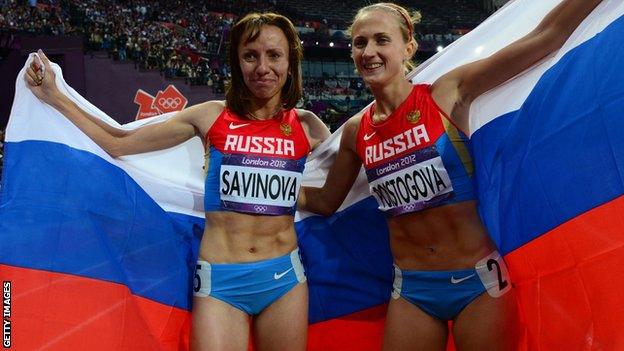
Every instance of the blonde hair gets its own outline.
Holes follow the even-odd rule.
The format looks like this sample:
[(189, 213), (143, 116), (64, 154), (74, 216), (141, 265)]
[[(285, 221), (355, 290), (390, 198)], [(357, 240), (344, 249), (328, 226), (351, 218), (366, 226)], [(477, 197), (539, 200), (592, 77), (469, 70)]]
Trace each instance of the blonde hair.
[[(349, 36), (351, 36), (353, 24), (362, 16), (366, 13), (378, 10), (384, 11), (395, 17), (405, 43), (412, 43), (417, 44), (414, 38), (414, 24), (420, 23), (422, 16), (419, 11), (413, 11), (411, 14), (406, 8), (393, 3), (385, 2), (383, 3), (376, 3), (360, 8), (354, 17), (351, 25), (349, 26), (348, 31)], [(404, 64), (404, 66), (406, 73), (412, 70), (416, 67), (415, 63), (409, 58)]]

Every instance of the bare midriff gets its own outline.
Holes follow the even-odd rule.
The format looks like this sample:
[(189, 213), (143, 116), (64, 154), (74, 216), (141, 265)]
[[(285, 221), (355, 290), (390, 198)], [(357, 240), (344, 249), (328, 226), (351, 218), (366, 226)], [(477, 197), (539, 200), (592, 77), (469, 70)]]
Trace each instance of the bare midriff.
[(293, 216), (260, 216), (226, 211), (206, 213), (206, 225), (201, 242), (199, 254), (199, 259), (212, 263), (230, 263), (251, 262), (278, 257), (288, 253), (297, 247), (297, 239), (294, 227)]
[(476, 262), (496, 249), (478, 215), (475, 201), (464, 202), (437, 207), (418, 212), (390, 218), (388, 220), (391, 248), (395, 262), (401, 269), (410, 270), (449, 270), (462, 269), (474, 267)]

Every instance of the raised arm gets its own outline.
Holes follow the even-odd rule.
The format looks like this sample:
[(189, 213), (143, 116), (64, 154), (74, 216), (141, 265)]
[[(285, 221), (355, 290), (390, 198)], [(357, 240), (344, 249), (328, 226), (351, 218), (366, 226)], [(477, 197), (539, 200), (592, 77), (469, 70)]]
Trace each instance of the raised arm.
[(489, 57), (457, 68), (441, 77), (432, 85), (432, 95), (434, 99), (445, 113), (450, 116), (463, 131), (468, 132), (468, 114), (470, 105), (474, 99), (485, 92), (501, 84), (525, 70), (543, 58), (561, 47), (577, 27), (602, 0), (564, 0), (547, 15), (533, 31)]
[[(115, 128), (87, 113), (59, 90), (55, 82), (55, 75), (47, 58), (40, 50), (39, 52), (42, 62), (34, 61), (28, 69), (25, 78), (30, 89), (38, 98), (55, 108), (86, 134), (108, 153), (114, 157), (151, 151), (167, 148), (181, 143), (198, 134), (198, 119), (203, 116), (217, 116), (220, 107), (218, 102), (209, 102), (191, 107), (180, 112), (166, 122), (147, 125), (131, 131), (127, 131)], [(45, 67), (45, 75), (41, 71), (41, 66)]]
[(335, 160), (330, 169), (326, 180), (322, 188), (308, 187), (302, 187), (298, 200), (298, 209), (324, 215), (330, 215), (338, 209), (348, 194), (359, 173), (362, 164), (355, 150), (355, 141), (359, 123), (359, 119), (355, 118), (351, 118), (345, 125), (342, 135), (339, 150)]

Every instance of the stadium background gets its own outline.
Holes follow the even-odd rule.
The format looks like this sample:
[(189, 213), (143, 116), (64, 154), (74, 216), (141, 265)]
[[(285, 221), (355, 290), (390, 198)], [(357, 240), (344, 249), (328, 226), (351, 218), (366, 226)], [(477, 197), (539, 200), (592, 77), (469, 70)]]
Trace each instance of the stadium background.
[[(304, 97), (299, 105), (317, 113), (333, 131), (346, 119), (371, 101), (371, 95), (357, 75), (350, 59), (350, 43), (345, 31), (357, 8), (376, 1), (286, 0), (260, 0), (158, 1), (134, 0), (123, 1), (87, 0), (0, 0), (0, 113), (0, 171), (2, 166), (2, 143), (14, 93), (14, 82), (29, 53), (41, 48), (62, 68), (67, 82), (82, 95), (120, 123), (135, 120), (139, 106), (133, 101), (139, 88), (153, 96), (172, 83), (188, 100), (188, 106), (211, 99), (222, 99), (230, 68), (225, 65), (228, 30), (238, 17), (252, 11), (274, 11), (288, 16), (296, 26), (304, 46), (304, 61), (302, 67), (304, 79)], [(415, 61), (420, 63), (475, 27), (508, 0), (402, 0), (397, 2), (412, 10), (419, 10), (423, 15), (422, 23), (416, 26), (416, 38), (420, 46)]]
[[(345, 32), (356, 9), (372, 2), (361, 1), (302, 0), (298, 1), (265, 0), (159, 1), (89, 1), (82, 0), (34, 1), (0, 0), (0, 66), (2, 106), (0, 110), (0, 127), (4, 129), (10, 111), (14, 80), (28, 53), (40, 48), (44, 49), (52, 60), (60, 64), (69, 83), (79, 92), (122, 124), (134, 119), (138, 106), (132, 101), (138, 88), (152, 94), (172, 83), (194, 104), (206, 100), (223, 98), (223, 90), (229, 76), (229, 67), (224, 65), (229, 27), (238, 17), (252, 11), (273, 11), (284, 14), (293, 20), (301, 37), (305, 50), (303, 66), (305, 96), (300, 105), (317, 113), (334, 129), (345, 118), (363, 107), (372, 98), (355, 72), (349, 56), (350, 44)], [(420, 50), (415, 58), (418, 63), (478, 25), (492, 11), (500, 5), (500, 1), (468, 0), (419, 0), (398, 2), (423, 13), (423, 22), (415, 28)]]
[[(305, 53), (302, 67), (304, 78), (304, 97), (299, 106), (315, 111), (333, 131), (346, 119), (371, 101), (371, 95), (355, 72), (349, 55), (350, 43), (345, 31), (357, 8), (375, 1), (285, 0), (134, 1), (72, 0), (0, 0), (0, 113), (0, 170), (2, 163), (2, 142), (13, 99), (15, 79), (29, 53), (41, 48), (63, 69), (67, 81), (82, 95), (120, 123), (132, 121), (137, 116), (138, 106), (133, 100), (139, 88), (152, 95), (172, 84), (189, 100), (187, 106), (211, 99), (222, 99), (229, 72), (225, 62), (228, 29), (238, 17), (252, 11), (274, 11), (288, 16), (295, 24), (303, 42)], [(396, 2), (423, 13), (423, 21), (415, 28), (419, 49), (414, 61), (421, 62), (475, 27), (508, 0), (403, 0)]]
[[(304, 48), (303, 74), (304, 80), (304, 96), (299, 106), (314, 111), (333, 130), (371, 101), (372, 97), (355, 71), (350, 55), (350, 41), (346, 34), (346, 29), (357, 9), (376, 1), (285, 0), (133, 1), (73, 0), (48, 1), (0, 0), (0, 114), (0, 187), (2, 183), (2, 157), (4, 133), (12, 105), (17, 75), (30, 53), (42, 48), (52, 61), (60, 65), (66, 81), (83, 96), (120, 123), (128, 123), (136, 118), (139, 107), (134, 100), (139, 89), (153, 95), (172, 84), (188, 99), (188, 106), (212, 99), (223, 99), (230, 70), (225, 64), (228, 30), (240, 16), (253, 11), (271, 11), (283, 14), (291, 19), (299, 32)], [(419, 10), (423, 16), (422, 22), (415, 27), (419, 50), (414, 60), (421, 63), (478, 25), (508, 0), (417, 0), (396, 2), (412, 10)]]
[[(613, 285), (614, 277), (622, 276), (623, 234), (622, 208), (623, 139), (616, 136), (622, 125), (621, 113), (624, 70), (618, 62), (623, 53), (620, 44), (624, 27), (624, 4), (619, 0), (606, 0), (563, 51), (511, 84), (500, 88), (495, 100), (476, 102), (475, 108), (482, 106), (496, 107), (492, 116), (482, 114), (486, 121), (472, 138), (477, 162), (477, 178), (485, 191), (479, 197), (488, 223), (492, 225), (492, 236), (500, 240), (509, 266), (519, 277), (515, 282), (529, 320), (528, 342), (532, 350), (580, 349), (593, 350), (623, 350), (624, 344), (620, 326), (624, 323), (617, 307), (621, 305), (621, 289)], [(24, 245), (22, 240), (24, 229), (21, 213), (33, 213), (32, 208), (49, 212), (49, 202), (40, 201), (41, 196), (55, 195), (48, 186), (51, 174), (46, 168), (73, 157), (51, 157), (50, 143), (36, 152), (26, 148), (23, 153), (14, 152), (15, 143), (9, 142), (4, 195), (13, 184), (31, 185), (35, 182), (19, 180), (32, 169), (39, 169), (39, 181), (33, 187), (38, 191), (28, 193), (31, 201), (6, 212), (0, 220), (4, 229), (13, 218), (12, 239), (4, 242), (2, 256), (18, 260), (28, 254), (35, 258), (28, 263), (47, 269), (56, 263), (39, 259), (49, 246)], [(500, 45), (519, 35), (559, 0), (515, 1), (497, 16), (500, 20), (492, 31), (492, 20), (471, 33), (437, 60), (464, 58), (481, 49), (478, 45), (495, 37)], [(59, 14), (58, 4), (39, 4), (40, 10), (0, 0), (0, 4), (11, 4), (25, 16), (49, 16), (23, 23), (53, 29), (50, 13)], [(70, 54), (91, 60), (91, 50), (85, 58), (83, 51), (89, 47), (78, 45), (81, 50), (50, 48), (58, 38), (47, 38), (43, 47), (46, 51), (57, 50), (55, 60), (61, 63), (67, 74), (80, 69), (86, 77), (84, 65), (68, 64)], [(33, 309), (39, 317), (42, 311), (52, 311), (57, 318), (53, 320), (51, 334), (58, 341), (54, 330), (65, 331), (67, 324), (75, 331), (78, 323), (58, 324), (64, 310), (49, 302), (48, 294)], [(2, 76), (11, 89), (15, 78), (8, 73), (7, 63), (31, 50), (26, 47), (16, 50), (0, 44), (5, 48), (0, 66)], [(93, 55), (118, 70), (118, 66), (127, 66), (141, 78), (147, 74), (139, 64), (116, 63), (102, 47), (104, 38)], [(310, 333), (334, 342), (340, 331), (334, 323), (315, 323)], [(49, 273), (15, 268), (11, 276), (17, 281), (34, 283), (33, 274), (49, 281)], [(66, 123), (58, 116), (52, 116), (43, 123), (23, 123), (33, 135), (52, 125)], [(524, 101), (518, 85), (534, 78), (534, 72), (544, 72)], [(24, 340), (39, 336), (46, 318), (37, 318), (21, 325), (30, 324), (35, 333), (23, 333)], [(370, 284), (349, 285), (347, 298), (340, 299), (340, 306), (354, 300), (354, 291), (369, 291)], [(42, 115), (48, 115), (46, 107), (28, 101), (28, 111), (33, 106), (46, 113), (22, 113), (21, 118), (27, 121)], [(86, 171), (78, 176), (68, 173), (64, 178), (89, 179), (92, 163), (74, 168)], [(508, 113), (497, 109), (506, 105), (511, 96), (521, 108)], [(128, 342), (140, 342), (138, 335), (147, 333), (142, 325), (129, 334)], [(15, 39), (19, 33), (9, 31), (3, 42), (21, 44), (29, 39)], [(182, 89), (214, 89), (191, 85), (180, 78), (172, 81)], [(351, 315), (337, 322), (353, 322), (369, 325), (368, 319)], [(1, 108), (8, 108), (12, 94), (2, 90)], [(95, 341), (90, 334), (86, 339), (101, 346), (107, 333), (96, 333)], [(320, 80), (322, 91), (335, 87), (329, 76)], [(485, 13), (496, 4), (468, 3)], [(99, 91), (107, 100), (102, 106), (118, 100), (107, 91)], [(59, 257), (68, 257), (79, 251), (63, 244), (66, 253)], [(101, 198), (117, 212), (119, 207), (104, 194)], [(131, 105), (133, 116), (137, 109), (125, 95), (120, 103)], [(144, 10), (140, 7), (126, 10), (129, 17)], [(68, 277), (52, 272), (54, 281), (63, 281)], [(8, 7), (0, 7), (3, 22), (8, 15)], [(156, 89), (162, 89), (172, 80), (161, 80)], [(367, 328), (350, 328), (375, 337)], [(60, 20), (58, 27), (65, 31), (69, 28)], [(53, 169), (67, 169), (66, 164), (57, 164)], [(53, 209), (65, 216), (66, 207)], [(421, 38), (433, 38), (428, 33), (420, 31)], [(11, 141), (20, 141), (15, 135), (11, 126)], [(105, 325), (114, 327), (125, 323), (111, 323), (107, 320)], [(167, 25), (168, 30), (181, 31), (177, 26)], [(31, 304), (25, 303), (18, 309), (25, 311)], [(346, 237), (344, 243), (354, 243), (353, 237)], [(451, 6), (462, 6), (457, 2), (443, 2)], [(331, 301), (339, 301), (332, 290)], [(123, 88), (116, 82), (114, 92)], [(68, 285), (63, 285), (62, 294), (66, 294)], [(84, 77), (84, 90), (90, 89)], [(96, 306), (109, 306), (105, 300)], [(156, 76), (167, 73), (153, 70)], [(88, 6), (99, 6), (97, 2), (90, 2)], [(334, 234), (328, 242), (337, 242)], [(81, 255), (90, 259), (99, 255)], [(154, 95), (155, 90), (142, 87)], [(68, 139), (63, 132), (60, 141)], [(81, 315), (71, 316), (79, 321)], [(371, 265), (357, 265), (366, 269)], [(67, 299), (68, 305), (76, 301)], [(319, 261), (328, 262), (324, 256)], [(217, 25), (205, 25), (212, 29)], [(64, 184), (53, 184), (57, 188)]]

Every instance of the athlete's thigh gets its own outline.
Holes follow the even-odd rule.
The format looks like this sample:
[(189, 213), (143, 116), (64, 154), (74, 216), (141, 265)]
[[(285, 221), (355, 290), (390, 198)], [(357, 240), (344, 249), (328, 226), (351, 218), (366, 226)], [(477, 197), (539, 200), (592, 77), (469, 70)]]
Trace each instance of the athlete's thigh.
[(254, 341), (258, 351), (305, 350), (307, 338), (308, 318), (308, 292), (307, 283), (299, 283), (291, 290), (260, 313), (254, 320)]
[(519, 319), (517, 302), (515, 296), (515, 290), (512, 289), (501, 297), (493, 298), (486, 292), (481, 295), (467, 306), (459, 315), (454, 322), (453, 331), (456, 346), (458, 351), (475, 350), (493, 350), (510, 351), (517, 350), (519, 338), (522, 332), (522, 327)]
[(416, 350), (423, 351), (444, 351), (446, 348), (447, 336), (448, 332), (446, 323), (439, 320), (427, 314), (417, 307), (401, 297), (397, 299), (391, 299), (389, 304), (384, 331), (383, 350), (388, 351)]
[(220, 300), (210, 297), (200, 297), (194, 296), (193, 301), (191, 335), (191, 351), (246, 351), (248, 346), (250, 317), (244, 312)]

